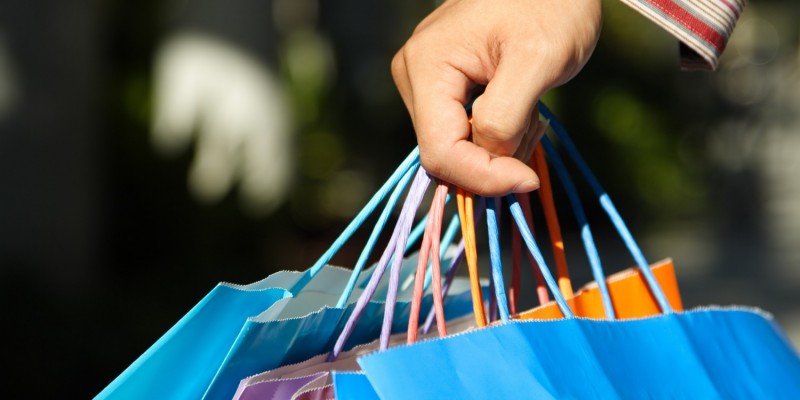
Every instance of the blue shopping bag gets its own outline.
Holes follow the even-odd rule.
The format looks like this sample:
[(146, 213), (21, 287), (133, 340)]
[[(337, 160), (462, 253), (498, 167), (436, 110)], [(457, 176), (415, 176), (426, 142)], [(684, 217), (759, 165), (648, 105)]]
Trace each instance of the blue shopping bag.
[(243, 322), (249, 317), (257, 314), (268, 308), (277, 301), (291, 296), (287, 290), (273, 287), (274, 279), (268, 279), (246, 286), (223, 284), (218, 285), (100, 393), (96, 398), (127, 398), (131, 399), (146, 398), (188, 398), (201, 396), (211, 378), (227, 353), (229, 348), (239, 333)]
[[(515, 201), (511, 199), (511, 212), (565, 319), (544, 321), (515, 321), (505, 316), (499, 325), (373, 353), (357, 359), (364, 374), (355, 374), (337, 382), (336, 393), (351, 397), (361, 393), (371, 397), (373, 391), (382, 399), (438, 399), (443, 398), (484, 399), (528, 397), (533, 398), (665, 398), (741, 399), (760, 398), (800, 398), (800, 358), (771, 316), (761, 311), (739, 307), (723, 308), (705, 308), (677, 313), (664, 309), (663, 315), (629, 320), (599, 320), (575, 318), (553, 279)], [(493, 251), (493, 270), (497, 265), (497, 252)], [(490, 207), (487, 217), (491, 228), (493, 218)], [(490, 233), (490, 250), (496, 236)]]
[[(300, 398), (331, 393), (329, 378), (332, 371), (340, 372), (357, 369), (356, 359), (358, 355), (371, 351), (379, 346), (388, 347), (390, 342), (396, 344), (408, 339), (404, 334), (388, 335), (392, 332), (409, 325), (410, 317), (402, 299), (408, 296), (408, 292), (397, 291), (401, 283), (414, 270), (408, 262), (401, 262), (406, 246), (403, 240), (390, 240), (365, 289), (360, 296), (333, 346), (333, 350), (308, 359), (300, 363), (288, 365), (251, 376), (241, 381), (233, 399), (268, 398)], [(453, 318), (467, 313), (469, 305), (467, 283), (453, 278), (464, 248), (462, 244), (458, 249), (454, 258), (450, 260), (445, 284), (439, 292), (436, 288), (425, 289), (426, 271), (419, 267), (427, 265), (427, 259), (417, 260), (415, 283), (418, 289), (412, 302), (419, 301), (423, 303), (419, 310), (412, 306), (410, 310), (418, 316), (426, 307), (425, 301), (435, 295), (438, 300), (445, 296), (444, 311), (448, 318), (438, 318), (436, 322), (447, 325), (446, 331), (458, 331), (470, 328), (472, 324), (471, 317)], [(440, 256), (438, 240), (442, 216), (441, 212), (446, 202), (446, 186), (438, 185), (428, 220), (430, 231), (426, 227), (421, 253), (427, 255), (433, 254)], [(423, 192), (414, 189), (420, 182), (431, 181), (424, 172), (420, 170), (401, 213), (395, 231), (408, 232)], [(373, 301), (375, 284), (384, 279), (390, 275), (390, 285), (387, 291), (382, 324), (371, 323), (375, 318), (363, 318), (378, 308)], [(382, 334), (381, 339), (346, 351), (346, 344), (365, 332), (374, 331), (376, 335), (379, 328)], [(464, 310), (454, 312), (452, 298), (446, 293), (455, 293), (457, 298), (464, 297), (458, 303)], [(393, 260), (390, 274), (386, 273), (390, 259)], [(439, 335), (446, 330), (437, 325)], [(432, 334), (426, 329), (422, 329), (422, 335)], [(314, 343), (316, 338), (309, 338), (307, 343)], [(287, 394), (282, 397), (276, 397), (275, 393)], [(405, 309), (399, 315), (397, 309)], [(434, 258), (432, 266), (438, 265)], [(457, 289), (459, 285), (465, 289)]]
[[(635, 320), (613, 321), (575, 318), (551, 321), (516, 321), (451, 337), (399, 347), (362, 357), (358, 360), (372, 389), (383, 399), (432, 399), (445, 398), (478, 399), (515, 398), (663, 398), (742, 398), (800, 398), (800, 360), (770, 316), (760, 311), (740, 308), (708, 308)], [(357, 384), (367, 393), (363, 380)]]
[[(342, 320), (352, 309), (354, 300), (358, 298), (369, 273), (361, 274), (369, 252), (404, 187), (418, 169), (418, 151), (411, 154), (316, 264), (305, 272), (281, 271), (255, 284), (245, 285), (220, 284), (103, 390), (96, 398), (231, 398), (239, 381), (246, 376), (287, 363), (298, 361), (324, 351), (332, 346), (331, 340), (342, 327)], [(392, 190), (392, 194), (354, 271), (331, 267), (326, 264), (375, 207)], [(368, 304), (363, 321), (365, 327), (382, 318), (383, 303)], [(452, 315), (463, 315), (468, 309), (467, 298), (460, 299), (457, 292), (447, 304)], [(375, 330), (363, 329), (348, 342), (348, 346), (372, 340), (376, 334)], [(396, 311), (397, 326), (402, 328), (403, 314), (407, 312), (407, 302), (402, 301)], [(386, 279), (375, 287), (377, 294), (386, 293)]]
[[(239, 383), (242, 379), (259, 372), (298, 362), (322, 353), (330, 351), (334, 345), (333, 341), (342, 330), (345, 322), (354, 308), (354, 302), (350, 302), (345, 308), (338, 308), (333, 305), (326, 305), (312, 313), (299, 316), (292, 314), (285, 314), (280, 318), (270, 318), (270, 309), (263, 315), (248, 319), (245, 323), (213, 380), (203, 397), (212, 399), (232, 397)], [(354, 334), (349, 337), (347, 348), (373, 340), (379, 335), (384, 311), (384, 301), (372, 301), (367, 306)], [(471, 310), (469, 286), (462, 282), (457, 282), (453, 290), (453, 294), (445, 300), (445, 309), (448, 316), (456, 317), (467, 314)], [(402, 293), (395, 309), (392, 332), (405, 330), (410, 312), (409, 293)], [(404, 270), (411, 271), (416, 263), (416, 256), (403, 260)], [(429, 294), (423, 304), (426, 310), (430, 308), (431, 300)], [(384, 279), (381, 286), (385, 286), (389, 279)], [(278, 302), (290, 302), (295, 299), (287, 299)], [(331, 280), (320, 280), (321, 284)]]
[[(346, 375), (343, 379), (334, 380), (336, 393), (344, 398), (356, 398), (361, 392), (366, 398), (397, 399), (430, 399), (453, 398), (466, 399), (527, 398), (665, 398), (738, 398), (800, 398), (800, 358), (770, 314), (755, 309), (739, 307), (709, 307), (674, 313), (655, 279), (649, 273), (646, 262), (607, 196), (580, 159), (562, 129), (542, 104), (543, 113), (548, 115), (564, 147), (578, 163), (630, 250), (662, 311), (661, 315), (625, 320), (614, 320), (612, 311), (606, 320), (576, 318), (554, 280), (514, 197), (509, 197), (510, 211), (564, 319), (518, 321), (509, 316), (502, 283), (494, 286), (501, 321), (494, 326), (372, 353), (357, 359), (363, 373)], [(486, 213), (494, 282), (503, 282), (502, 277), (495, 203), (489, 200)], [(552, 145), (544, 137), (543, 142), (552, 161), (558, 161)], [(596, 257), (591, 240), (587, 240), (587, 251), (592, 259)], [(592, 234), (582, 222), (582, 236), (585, 241)], [(602, 277), (597, 260), (590, 260), (594, 271)], [(609, 309), (608, 292), (602, 296)], [(554, 166), (563, 173), (563, 166)]]
[(332, 375), (332, 379), (334, 387), (334, 392), (336, 400), (379, 400), (380, 398), (376, 392), (372, 385), (363, 372), (339, 372), (335, 371)]
[[(393, 322), (384, 330), (387, 334), (406, 328), (411, 309), (410, 292), (397, 293), (397, 281), (409, 279), (417, 261), (415, 256), (404, 258), (414, 217), (430, 180), (424, 170), (412, 168), (404, 175), (403, 180), (414, 178), (399, 219), (387, 247), (398, 251), (386, 251), (375, 267), (382, 273), (371, 272), (364, 274), (369, 280), (338, 299), (325, 295), (325, 288), (337, 286), (335, 280), (315, 278), (309, 281), (296, 298), (310, 297), (317, 301), (301, 301), (292, 303), (294, 299), (284, 301), (286, 308), (279, 314), (272, 314), (270, 309), (265, 314), (247, 321), (204, 395), (209, 399), (228, 398), (234, 395), (240, 381), (245, 377), (291, 363), (295, 363), (338, 347), (339, 351), (373, 339), (381, 332), (378, 321), (387, 319), (384, 314), (389, 313)], [(466, 314), (469, 310), (470, 291), (462, 284), (460, 289), (454, 287), (453, 293), (445, 300), (444, 309), (451, 318)], [(359, 317), (357, 329), (343, 343), (334, 341), (344, 329), (351, 317), (351, 313), (357, 313)], [(393, 268), (401, 274), (391, 277), (383, 276), (382, 272), (393, 258)], [(390, 204), (397, 199), (404, 185), (400, 184), (391, 197)], [(308, 314), (307, 304), (317, 304), (318, 311)], [(391, 296), (392, 300), (388, 304), (373, 300)], [(431, 296), (427, 295), (423, 307), (430, 304)], [(368, 303), (360, 300), (364, 297), (369, 297)], [(319, 285), (315, 291), (313, 285)]]

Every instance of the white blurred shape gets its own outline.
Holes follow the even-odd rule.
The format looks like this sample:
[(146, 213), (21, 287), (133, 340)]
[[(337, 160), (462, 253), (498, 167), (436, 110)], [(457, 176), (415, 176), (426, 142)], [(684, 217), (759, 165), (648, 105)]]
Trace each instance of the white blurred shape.
[(279, 80), (270, 69), (252, 56), (230, 44), (210, 36), (193, 33), (182, 33), (169, 38), (160, 48), (156, 56), (155, 75), (155, 113), (153, 121), (153, 143), (162, 154), (172, 155), (184, 150), (196, 135), (196, 149), (188, 180), (190, 190), (199, 200), (209, 203), (221, 200), (238, 181), (240, 198), (245, 210), (260, 215), (268, 213), (278, 206), (287, 194), (293, 169), (294, 154), (291, 137), (289, 104)]

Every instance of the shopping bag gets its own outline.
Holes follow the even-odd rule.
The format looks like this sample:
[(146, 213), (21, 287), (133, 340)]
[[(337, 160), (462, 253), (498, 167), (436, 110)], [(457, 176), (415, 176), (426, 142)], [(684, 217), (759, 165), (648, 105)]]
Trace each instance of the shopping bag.
[(335, 400), (380, 400), (380, 398), (363, 372), (343, 372), (333, 371), (332, 377), (334, 396)]
[(350, 396), (359, 391), (369, 396), (373, 391), (382, 399), (415, 398), (419, 399), (442, 398), (484, 399), (525, 397), (544, 398), (795, 398), (800, 395), (800, 358), (770, 315), (761, 311), (738, 307), (711, 307), (678, 313), (667, 311), (661, 315), (637, 319), (601, 320), (575, 317), (551, 276), (516, 204), (512, 201), (511, 209), (514, 219), (520, 228), (565, 319), (525, 321), (506, 319), (500, 324), (462, 334), (389, 349), (361, 357), (357, 360), (364, 373), (348, 375), (348, 379), (335, 381), (335, 391)]
[[(580, 228), (582, 240), (596, 278), (603, 278), (602, 268), (589, 225), (575, 187), (559, 156), (546, 139), (536, 146), (530, 164), (540, 177), (541, 186), (537, 192), (546, 222), (560, 291), (576, 316), (594, 318), (605, 318), (609, 316), (621, 319), (638, 318), (658, 314), (661, 310), (661, 304), (650, 288), (647, 279), (638, 268), (630, 268), (613, 274), (604, 280), (605, 285), (600, 285), (597, 281), (591, 282), (574, 293), (568, 271), (564, 243), (553, 197), (553, 189), (545, 156), (546, 151), (564, 188)], [(538, 279), (537, 290), (542, 306), (519, 313), (516, 307), (520, 289), (519, 279), (521, 255), (521, 238), (519, 230), (512, 226), (512, 279), (509, 296), (509, 309), (516, 319), (554, 319), (563, 317), (556, 304), (549, 300), (540, 272), (534, 268), (535, 275)], [(649, 266), (653, 276), (658, 283), (672, 309), (678, 311), (683, 309), (672, 259), (665, 259)], [(589, 171), (585, 170), (587, 178), (607, 212), (623, 237), (630, 237), (624, 222), (619, 218), (610, 200)], [(527, 226), (532, 230), (532, 220), (527, 195), (519, 195), (520, 203)], [(627, 239), (628, 248), (634, 257), (640, 252), (633, 239)], [(561, 129), (558, 121), (554, 121), (557, 129)], [(606, 301), (610, 301), (610, 307), (606, 307)], [(535, 265), (535, 261), (531, 259), (531, 265)], [(572, 153), (578, 157), (577, 150)]]
[[(289, 363), (293, 363), (333, 349), (337, 346), (339, 351), (373, 339), (380, 333), (386, 335), (406, 328), (412, 306), (410, 291), (398, 291), (399, 282), (406, 280), (413, 271), (412, 265), (417, 263), (415, 256), (404, 258), (413, 218), (431, 179), (424, 171), (411, 169), (405, 177), (415, 177), (389, 243), (389, 247), (393, 246), (400, 252), (385, 252), (375, 268), (384, 269), (394, 255), (393, 276), (387, 277), (372, 271), (364, 275), (370, 278), (363, 285), (363, 291), (368, 292), (368, 301), (349, 300), (344, 307), (336, 306), (334, 298), (320, 297), (317, 291), (305, 289), (298, 295), (298, 299), (311, 295), (317, 297), (317, 311), (309, 314), (310, 310), (302, 307), (287, 314), (289, 306), (281, 311), (281, 319), (275, 318), (270, 309), (263, 315), (248, 320), (230, 350), (204, 396), (208, 398), (231, 398), (242, 378)], [(461, 316), (468, 312), (470, 289), (464, 284), (454, 281), (452, 293), (441, 306), (450, 318)], [(330, 339), (342, 337), (338, 333), (345, 329), (346, 323), (357, 320), (359, 325), (350, 327), (347, 331), (352, 333), (342, 342), (335, 343)], [(414, 306), (427, 310), (432, 302), (430, 294)], [(315, 279), (322, 287), (334, 283), (329, 280)], [(392, 302), (373, 301), (382, 297), (392, 298)], [(378, 321), (388, 319), (391, 323), (381, 325)], [(358, 288), (350, 297), (358, 295), (362, 289)], [(358, 318), (350, 318), (351, 313), (359, 314)], [(312, 304), (316, 302), (302, 302), (301, 305)], [(291, 304), (291, 299), (285, 303)]]
[(277, 276), (250, 285), (240, 286), (220, 283), (98, 395), (97, 398), (141, 398), (152, 396), (164, 398), (199, 397), (238, 334), (244, 321), (249, 317), (258, 314), (279, 300), (291, 296), (290, 292), (274, 285)]
[[(295, 364), (291, 364), (245, 378), (239, 384), (234, 396), (234, 400), (275, 399), (293, 399), (311, 396), (310, 392), (324, 392), (325, 387), (331, 390), (336, 374), (357, 373), (361, 370), (357, 362), (357, 358), (379, 349), (380, 343), (377, 339), (369, 343), (363, 344), (341, 353), (335, 360), (331, 360), (328, 353), (324, 353)], [(473, 328), (472, 316), (466, 315), (448, 321), (448, 331), (452, 333), (459, 333)], [(396, 333), (390, 337), (390, 346), (396, 346), (405, 342), (407, 337), (405, 333)], [(422, 337), (434, 337), (433, 333), (422, 333)]]
[[(96, 398), (230, 398), (242, 377), (287, 363), (298, 361), (323, 351), (329, 347), (329, 341), (341, 327), (340, 320), (348, 313), (368, 274), (360, 274), (370, 249), (404, 187), (418, 168), (418, 154), (416, 150), (408, 157), (331, 247), (312, 268), (304, 272), (281, 271), (255, 284), (245, 285), (219, 284), (166, 333), (99, 394)], [(392, 188), (393, 193), (357, 265), (358, 272), (325, 265), (366, 217)], [(368, 311), (363, 319), (365, 326), (374, 326), (373, 320), (381, 318), (382, 307), (368, 303)], [(374, 339), (375, 330), (362, 329), (347, 345), (351, 346)], [(469, 309), (458, 306), (460, 296), (456, 293), (448, 304), (451, 315), (462, 315)], [(408, 308), (403, 298), (398, 309), (398, 329), (402, 329), (403, 314)], [(374, 288), (379, 294), (385, 293), (387, 280), (383, 280)], [(454, 292), (468, 293), (468, 287), (458, 285)], [(405, 262), (414, 263), (413, 257)]]
[[(434, 297), (434, 303), (440, 306), (437, 314), (450, 313), (441, 299), (444, 290), (435, 283), (442, 281), (438, 275), (439, 237), (442, 215), (437, 210), (443, 209), (447, 193), (446, 186), (439, 185), (433, 200), (432, 209), (428, 219), (420, 253), (422, 257), (417, 266), (410, 317), (397, 321), (397, 312), (390, 310), (398, 305), (400, 275), (414, 270), (403, 263), (393, 262), (389, 287), (387, 292), (381, 340), (343, 352), (343, 345), (361, 330), (376, 328), (359, 322), (375, 294), (368, 285), (361, 295), (337, 340), (331, 354), (322, 354), (297, 364), (289, 365), (255, 375), (242, 380), (234, 396), (235, 399), (250, 398), (274, 398), (277, 393), (290, 399), (300, 396), (323, 395), (331, 383), (326, 380), (330, 371), (356, 370), (355, 357), (376, 348), (389, 346), (384, 335), (395, 330), (391, 328), (398, 323), (412, 325), (408, 321), (415, 320), (422, 311), (424, 285), (428, 255), (431, 255), (433, 287), (429, 290)], [(429, 179), (424, 172), (420, 172), (399, 218), (396, 230), (407, 231), (422, 193), (414, 190), (416, 183)], [(390, 258), (401, 260), (405, 246), (403, 242), (391, 240), (370, 279), (370, 284), (382, 280)], [(459, 331), (471, 327), (469, 318), (457, 318), (451, 323), (446, 322), (441, 314), (436, 324), (448, 324), (451, 330)], [(406, 339), (404, 335), (388, 336), (388, 342), (396, 343)], [(451, 279), (458, 255), (449, 264), (448, 272)], [(430, 232), (435, 232), (435, 237), (431, 237)], [(440, 327), (439, 333), (446, 331)], [(412, 206), (407, 206), (410, 201)]]
[[(343, 309), (328, 305), (312, 313), (301, 316), (286, 314), (281, 318), (269, 319), (269, 311), (264, 315), (247, 320), (221, 367), (205, 394), (204, 398), (231, 398), (240, 380), (255, 373), (290, 363), (294, 363), (330, 350), (333, 346), (332, 339), (336, 337), (343, 327), (344, 321), (353, 310), (354, 303), (350, 303)], [(380, 332), (380, 322), (384, 308), (383, 301), (374, 301), (367, 304), (364, 319), (358, 323), (356, 333), (348, 339), (348, 345), (351, 346), (369, 341), (377, 337)], [(454, 282), (453, 296), (449, 297), (445, 303), (445, 308), (448, 315), (458, 316), (468, 313), (470, 292), (466, 282)], [(410, 309), (409, 292), (402, 292), (398, 300), (392, 331), (403, 331), (407, 322)], [(416, 261), (414, 256), (403, 261), (404, 269), (411, 270)], [(431, 301), (429, 295), (422, 306), (426, 309), (430, 308)]]
[(329, 372), (319, 372), (314, 374), (305, 376), (285, 378), (273, 380), (259, 381), (247, 386), (246, 389), (242, 389), (242, 393), (237, 393), (235, 398), (243, 400), (284, 399), (293, 399), (298, 392), (302, 392), (307, 385), (327, 376)]
[[(628, 269), (609, 275), (606, 281), (616, 319), (630, 319), (656, 315), (660, 313), (657, 302), (638, 268), (628, 268)], [(606, 316), (598, 285), (594, 282), (590, 282), (579, 290), (571, 297), (566, 299), (567, 304), (576, 316), (596, 319), (602, 319)], [(650, 268), (657, 281), (662, 288), (673, 310), (682, 311), (683, 307), (673, 263), (671, 259), (665, 259), (652, 264)], [(536, 320), (559, 319), (564, 317), (556, 303), (551, 301), (543, 305), (522, 312), (514, 316), (515, 319), (526, 320), (532, 319)]]
[(800, 361), (773, 320), (762, 312), (735, 308), (708, 308), (641, 319), (611, 321), (574, 318), (548, 321), (516, 321), (438, 340), (431, 340), (368, 355), (358, 360), (373, 390), (383, 399), (422, 399), (445, 398), (475, 399), (516, 398), (687, 398), (797, 398), (800, 393)]
[[(637, 262), (640, 280), (645, 282), (660, 314), (622, 320), (615, 312), (607, 280), (597, 281), (605, 319), (578, 318), (546, 264), (516, 199), (509, 195), (511, 214), (561, 315), (555, 320), (520, 320), (512, 318), (504, 302), (505, 296), (503, 283), (494, 286), (501, 321), (465, 333), (379, 351), (356, 359), (364, 372), (335, 381), (335, 393), (351, 394), (360, 391), (370, 396), (374, 393), (382, 399), (417, 398), (562, 398), (800, 398), (800, 358), (770, 315), (762, 311), (740, 307), (708, 307), (677, 313), (615, 210), (609, 212)], [(498, 254), (496, 203), (488, 200), (487, 221), (494, 282), (502, 282), (502, 268)], [(603, 207), (614, 208), (607, 196), (597, 185)]]

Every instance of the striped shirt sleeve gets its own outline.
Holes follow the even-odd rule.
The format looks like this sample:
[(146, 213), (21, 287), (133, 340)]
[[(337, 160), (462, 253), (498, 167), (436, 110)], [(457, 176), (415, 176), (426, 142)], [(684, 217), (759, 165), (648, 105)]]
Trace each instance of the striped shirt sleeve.
[(680, 42), (681, 67), (686, 70), (711, 70), (716, 69), (720, 57), (740, 15), (748, 0), (621, 0), (675, 36)]

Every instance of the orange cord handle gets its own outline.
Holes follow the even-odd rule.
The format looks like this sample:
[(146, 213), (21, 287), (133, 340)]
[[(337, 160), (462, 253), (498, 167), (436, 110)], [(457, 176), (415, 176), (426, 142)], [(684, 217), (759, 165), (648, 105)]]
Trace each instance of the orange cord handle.
[(553, 197), (552, 186), (546, 161), (543, 148), (541, 144), (536, 145), (531, 165), (539, 176), (540, 182), (540, 187), (538, 194), (541, 201), (550, 238), (557, 271), (558, 282), (559, 288), (563, 296), (568, 299), (574, 295), (572, 285), (568, 271), (563, 240)]
[(487, 323), (483, 299), (483, 295), (478, 272), (476, 239), (474, 225), (473, 194), (458, 188), (456, 194), (458, 209), (458, 213), (461, 224), (462, 235), (464, 239), (465, 247), (465, 254), (468, 268), (475, 320), (477, 327), (485, 327)]

